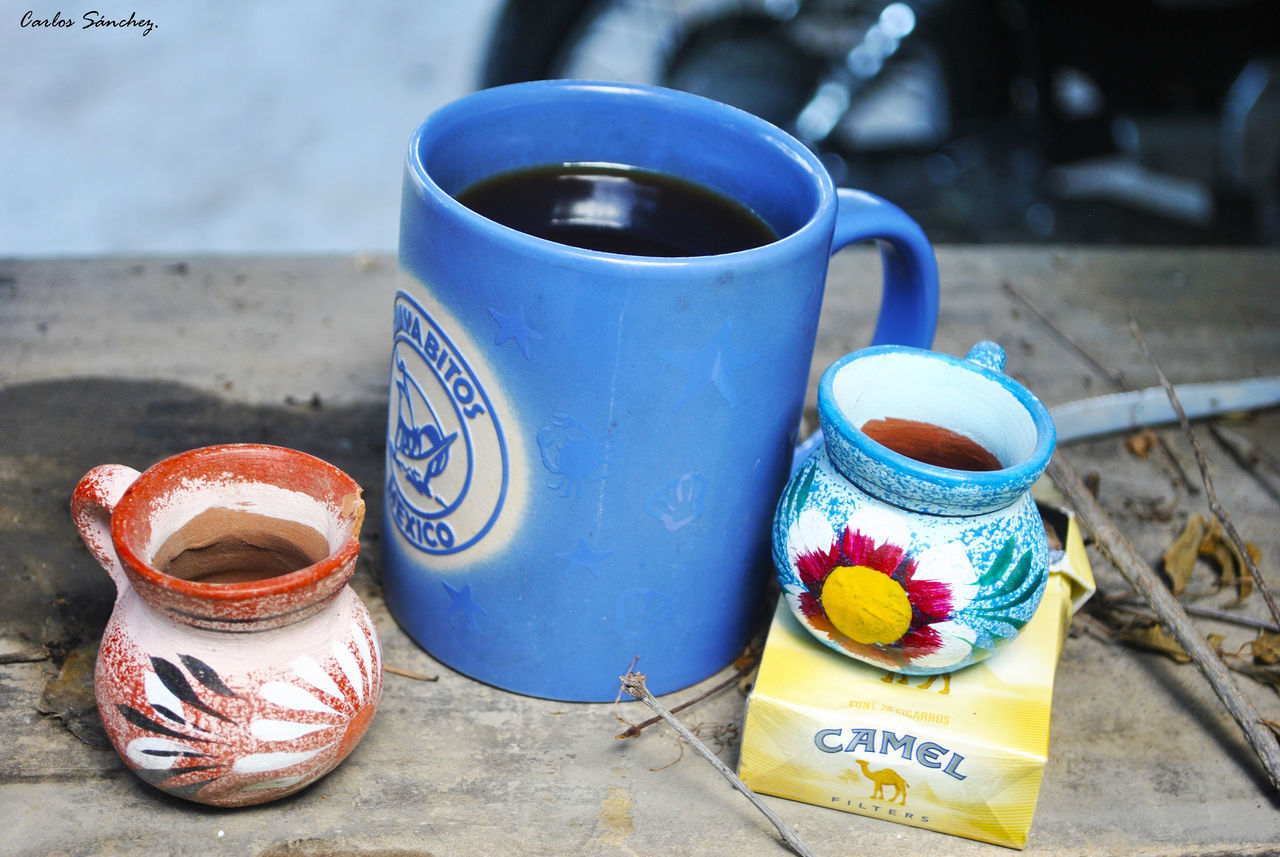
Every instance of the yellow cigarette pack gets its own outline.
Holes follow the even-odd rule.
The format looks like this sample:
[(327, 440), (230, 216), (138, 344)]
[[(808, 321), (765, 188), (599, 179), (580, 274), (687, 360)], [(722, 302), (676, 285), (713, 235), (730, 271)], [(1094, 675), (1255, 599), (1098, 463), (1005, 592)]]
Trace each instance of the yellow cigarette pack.
[(1055, 668), (1072, 614), (1091, 596), (1095, 585), (1075, 519), (1049, 512), (1045, 521), (1060, 534), (1065, 550), (1054, 552), (1049, 581), (1040, 607), (1018, 637), (984, 661), (954, 673), (932, 677), (902, 676), (845, 657), (812, 638), (780, 600), (766, 643), (757, 680), (747, 705), (739, 767), (740, 778), (754, 791), (1020, 849), (1025, 846), (1048, 753), (1050, 714)]

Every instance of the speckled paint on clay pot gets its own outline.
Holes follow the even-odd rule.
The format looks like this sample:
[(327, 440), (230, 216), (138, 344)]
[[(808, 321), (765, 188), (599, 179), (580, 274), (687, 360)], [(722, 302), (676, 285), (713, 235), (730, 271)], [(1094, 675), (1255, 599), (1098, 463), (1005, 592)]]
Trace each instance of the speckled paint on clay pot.
[[(175, 796), (223, 807), (267, 802), (298, 791), (331, 771), (351, 752), (369, 726), (382, 690), (382, 664), (379, 640), (367, 608), (347, 583), (355, 568), (364, 509), (359, 486), (344, 473), (319, 459), (281, 447), (244, 444), (197, 449), (169, 458), (141, 473), (120, 465), (102, 465), (83, 477), (73, 494), (72, 514), (86, 544), (117, 585), (117, 601), (102, 640), (95, 677), (96, 695), (104, 726), (122, 760), (142, 779)], [(249, 514), (254, 521), (287, 533), (300, 526), (323, 538), (324, 555), (294, 570), (244, 582), (210, 583), (168, 575), (152, 563), (163, 543), (209, 508)], [(275, 537), (248, 530), (234, 534), (237, 547)], [(198, 553), (215, 534), (191, 536)]]
[[(824, 444), (798, 466), (780, 500), (773, 530), (774, 559), (785, 599), (802, 625), (824, 644), (848, 656), (903, 674), (936, 674), (957, 670), (982, 660), (1016, 636), (1038, 607), (1047, 579), (1048, 552), (1045, 531), (1029, 489), (1050, 462), (1056, 435), (1049, 412), (1031, 393), (1002, 372), (1005, 355), (996, 343), (978, 343), (963, 360), (936, 352), (895, 346), (872, 347), (846, 356), (825, 370), (817, 395)], [(912, 459), (872, 439), (861, 426), (887, 420), (906, 420), (938, 427), (962, 436), (993, 455), (1001, 467), (989, 471), (958, 470)]]

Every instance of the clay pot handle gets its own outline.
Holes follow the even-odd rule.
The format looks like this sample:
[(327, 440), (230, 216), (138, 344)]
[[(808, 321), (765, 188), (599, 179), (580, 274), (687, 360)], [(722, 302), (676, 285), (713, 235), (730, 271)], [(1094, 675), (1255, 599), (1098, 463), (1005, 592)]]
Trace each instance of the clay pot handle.
[(111, 577), (119, 592), (129, 585), (112, 542), (111, 531), (111, 517), (115, 507), (127, 489), (141, 474), (136, 470), (120, 464), (105, 464), (92, 469), (79, 481), (72, 495), (71, 510), (73, 520), (86, 546)]
[(981, 340), (974, 344), (972, 348), (966, 354), (965, 359), (970, 362), (994, 372), (1003, 374), (1006, 361), (1006, 351), (997, 343), (990, 340)]

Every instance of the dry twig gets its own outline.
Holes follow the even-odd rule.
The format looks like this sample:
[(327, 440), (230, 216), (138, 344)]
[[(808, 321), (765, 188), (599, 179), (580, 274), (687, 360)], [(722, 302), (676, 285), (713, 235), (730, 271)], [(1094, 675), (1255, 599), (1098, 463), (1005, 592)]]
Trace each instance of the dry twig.
[[(1099, 374), (1108, 379), (1118, 391), (1129, 391), (1133, 389), (1123, 374), (1107, 366), (1071, 335), (1060, 327), (1037, 305), (1007, 281), (1003, 281), (1002, 286), (1009, 295), (1019, 301), (1031, 312), (1058, 338)], [(1174, 471), (1178, 483), (1191, 494), (1198, 494), (1198, 487), (1191, 481), (1181, 463), (1166, 440), (1161, 435), (1153, 434), (1153, 439)]]
[(1280, 474), (1280, 459), (1263, 448), (1235, 432), (1212, 422), (1209, 427), (1212, 433), (1250, 466), (1261, 464), (1266, 466), (1275, 473)]
[[(1280, 488), (1274, 480), (1274, 474), (1280, 474), (1280, 460), (1249, 440), (1215, 422), (1209, 422), (1208, 427), (1209, 431), (1240, 467), (1250, 474), (1257, 484), (1276, 501), (1280, 503)], [(1262, 475), (1262, 465), (1273, 474), (1270, 478)]]
[(384, 663), (383, 668), (385, 672), (403, 677), (426, 682), (434, 682), (439, 680), (439, 675), (428, 675), (389, 665)]
[[(1189, 615), (1216, 620), (1258, 630), (1280, 633), (1280, 625), (1266, 620), (1258, 619), (1232, 611), (1183, 603), (1183, 608)], [(1100, 599), (1102, 609), (1122, 611), (1145, 620), (1159, 621), (1159, 617), (1149, 611), (1135, 605), (1125, 605), (1118, 597), (1104, 598)], [(1095, 593), (1095, 599), (1099, 597)]]
[[(669, 709), (671, 714), (675, 714), (685, 710), (717, 694), (731, 686), (739, 682), (757, 668), (759, 659), (752, 659), (728, 678), (699, 695)], [(656, 716), (637, 724), (629, 724), (627, 729), (615, 736), (618, 740), (636, 737), (645, 729), (662, 721), (662, 716)]]
[(1059, 452), (1050, 462), (1047, 473), (1067, 498), (1081, 523), (1092, 535), (1096, 546), (1145, 599), (1169, 631), (1195, 663), (1238, 724), (1260, 760), (1274, 788), (1280, 792), (1280, 745), (1275, 734), (1269, 730), (1250, 700), (1241, 694), (1227, 668), (1212, 647), (1195, 628), (1180, 604), (1126, 536), (1119, 530), (1086, 487), (1077, 472)]
[(29, 663), (45, 661), (50, 659), (51, 655), (47, 647), (42, 646), (38, 648), (17, 651), (0, 654), (0, 664)]
[(1006, 293), (1020, 302), (1042, 322), (1051, 332), (1076, 353), (1098, 373), (1109, 380), (1116, 388), (1123, 391), (1131, 388), (1122, 374), (1109, 368), (1099, 360), (1071, 335), (1061, 328), (1038, 306), (1006, 280), (1001, 284)]
[(746, 797), (775, 827), (786, 843), (801, 857), (814, 857), (797, 833), (793, 831), (712, 752), (686, 727), (659, 702), (646, 687), (645, 675), (630, 669), (626, 675), (620, 677), (622, 688), (627, 694), (644, 703), (673, 728), (699, 755), (713, 766), (732, 786)]
[(1280, 611), (1265, 581), (1227, 512), (1218, 499), (1203, 451), (1172, 385), (1154, 356), (1137, 323), (1131, 320), (1130, 328), (1155, 370), (1184, 431), (1192, 445), (1210, 508), (1221, 524), (1227, 535), (1239, 552), (1264, 599), (1274, 619), (1280, 624)]

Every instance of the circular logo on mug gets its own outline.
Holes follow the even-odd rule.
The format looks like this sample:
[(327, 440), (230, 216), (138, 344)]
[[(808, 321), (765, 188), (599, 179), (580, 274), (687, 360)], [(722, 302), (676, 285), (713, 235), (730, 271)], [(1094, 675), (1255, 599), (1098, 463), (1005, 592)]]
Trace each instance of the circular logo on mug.
[(395, 300), (388, 441), (387, 494), (388, 511), (402, 535), (417, 548), (429, 554), (448, 554), (463, 550), (479, 541), (493, 526), (503, 506), (508, 486), (508, 457), (501, 428), (487, 394), (465, 358), (435, 320), (411, 297), (401, 290)]

